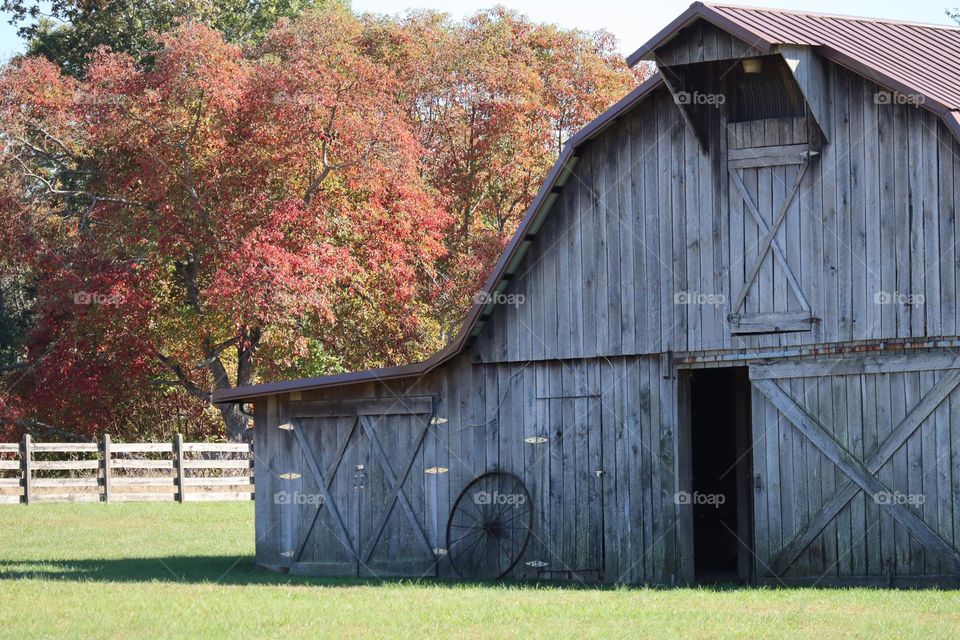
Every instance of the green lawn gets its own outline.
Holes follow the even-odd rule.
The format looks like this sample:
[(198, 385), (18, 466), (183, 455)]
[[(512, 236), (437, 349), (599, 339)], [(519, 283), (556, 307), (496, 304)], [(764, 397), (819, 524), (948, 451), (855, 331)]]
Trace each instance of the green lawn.
[(343, 637), (354, 638), (405, 637), (428, 639), (496, 637), (658, 637), (748, 638), (767, 637), (880, 638), (960, 638), (960, 592), (803, 589), (778, 590), (646, 589), (576, 589), (396, 582), (381, 584), (350, 584), (296, 579), (252, 570), (253, 510), (251, 503), (195, 504), (36, 505), (0, 507), (0, 638), (42, 637), (231, 637), (246, 638)]

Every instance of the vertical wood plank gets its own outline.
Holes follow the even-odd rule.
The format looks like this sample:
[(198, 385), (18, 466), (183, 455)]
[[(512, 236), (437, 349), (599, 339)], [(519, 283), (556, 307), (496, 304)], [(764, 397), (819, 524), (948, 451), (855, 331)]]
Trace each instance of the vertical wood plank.
[(185, 501), (186, 485), (185, 480), (186, 476), (184, 467), (185, 453), (183, 447), (183, 439), (182, 434), (177, 433), (174, 438), (173, 447), (174, 451), (175, 471), (175, 482), (177, 483), (176, 500), (181, 503)]
[(103, 481), (102, 490), (102, 498), (103, 502), (110, 502), (112, 497), (112, 465), (111, 438), (108, 432), (102, 435), (100, 469)]
[(22, 499), (24, 504), (31, 504), (33, 500), (33, 481), (32, 440), (30, 434), (24, 434), (22, 441), (20, 454), (21, 466), (21, 476), (23, 484), (23, 490)]

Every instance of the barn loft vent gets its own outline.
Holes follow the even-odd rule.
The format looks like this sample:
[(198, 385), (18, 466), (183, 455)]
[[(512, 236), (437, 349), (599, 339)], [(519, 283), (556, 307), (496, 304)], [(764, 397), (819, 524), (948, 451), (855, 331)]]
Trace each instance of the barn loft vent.
[(779, 55), (746, 59), (730, 73), (729, 95), (730, 101), (730, 122), (738, 122), (776, 118), (799, 117), (805, 115), (805, 103), (789, 68)]

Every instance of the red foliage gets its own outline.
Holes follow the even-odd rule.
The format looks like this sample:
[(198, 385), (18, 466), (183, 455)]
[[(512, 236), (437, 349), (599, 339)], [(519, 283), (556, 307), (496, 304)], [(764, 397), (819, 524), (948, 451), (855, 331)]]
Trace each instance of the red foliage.
[[(204, 413), (211, 389), (256, 381), (259, 376), (307, 375), (411, 360), (439, 347), (501, 249), (567, 136), (624, 93), (636, 79), (614, 56), (609, 36), (558, 31), (496, 9), (460, 25), (435, 14), (419, 14), (401, 22), (365, 19), (334, 9), (282, 22), (257, 47), (242, 51), (205, 26), (189, 23), (156, 37), (160, 47), (149, 66), (138, 66), (128, 56), (100, 51), (80, 81), (61, 75), (54, 65), (39, 59), (16, 60), (0, 72), (0, 126), (7, 141), (0, 175), (0, 234), (11, 251), (2, 260), (28, 273), (37, 290), (34, 327), (23, 368), (7, 376), (0, 411), (9, 423), (24, 419), (82, 435), (119, 428), (158, 416), (154, 407), (170, 406), (198, 429), (210, 424)], [(231, 408), (221, 414), (234, 437), (245, 421)]]

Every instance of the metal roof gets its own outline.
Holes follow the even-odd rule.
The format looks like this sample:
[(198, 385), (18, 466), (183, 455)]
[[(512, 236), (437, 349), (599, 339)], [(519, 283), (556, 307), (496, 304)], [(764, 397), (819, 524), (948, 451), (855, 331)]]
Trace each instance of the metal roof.
[[(626, 59), (631, 66), (652, 55), (653, 51), (673, 38), (685, 27), (700, 19), (707, 21), (765, 52), (771, 52), (780, 44), (813, 46), (820, 55), (897, 92), (924, 96), (923, 106), (940, 115), (952, 132), (960, 137), (960, 28), (852, 17), (703, 3), (697, 2)], [(506, 285), (505, 277), (516, 269), (577, 160), (583, 145), (663, 83), (659, 74), (655, 74), (570, 139), (521, 221), (513, 238), (491, 272), (483, 290), (489, 295)], [(423, 362), (381, 369), (218, 390), (213, 393), (213, 402), (238, 402), (275, 394), (421, 376), (450, 360), (460, 353), (478, 333), (494, 302), (473, 304), (455, 339), (443, 349)]]
[(960, 27), (914, 23), (855, 17), (697, 2), (626, 59), (632, 66), (640, 60), (651, 57), (653, 50), (667, 43), (685, 27), (700, 19), (707, 21), (765, 52), (781, 44), (814, 46), (821, 55), (872, 79), (892, 90), (922, 95), (934, 110), (940, 112), (960, 109)]

